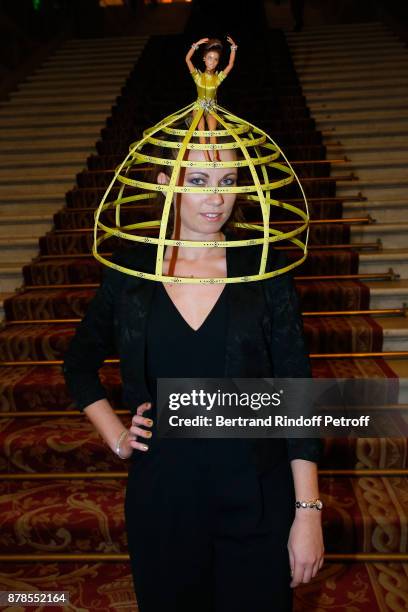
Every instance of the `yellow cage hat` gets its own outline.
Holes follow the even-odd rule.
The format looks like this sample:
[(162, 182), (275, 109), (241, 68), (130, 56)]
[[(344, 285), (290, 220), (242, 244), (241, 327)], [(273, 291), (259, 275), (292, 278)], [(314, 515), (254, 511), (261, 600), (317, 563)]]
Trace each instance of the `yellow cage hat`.
[[(115, 170), (114, 175), (95, 213), (94, 235), (92, 255), (102, 263), (126, 274), (155, 281), (177, 283), (231, 283), (256, 281), (276, 276), (298, 266), (306, 259), (310, 220), (307, 199), (302, 186), (290, 163), (278, 145), (264, 131), (220, 106), (213, 100), (207, 105), (198, 99), (144, 131), (141, 139), (131, 144), (127, 156)], [(244, 213), (246, 206), (258, 205), (262, 223), (235, 222), (231, 224), (249, 237), (243, 239), (207, 242), (174, 239), (167, 237), (169, 230), (169, 217), (175, 193), (235, 193)], [(256, 274), (243, 277), (210, 278), (169, 276), (162, 273), (165, 246), (230, 248), (239, 247), (250, 247), (261, 244), (259, 266)], [(156, 245), (155, 273), (143, 272), (121, 266), (110, 261), (98, 252), (98, 247), (107, 239), (114, 236), (134, 242)], [(183, 168), (238, 168), (238, 173), (245, 172), (245, 179), (230, 187), (194, 187), (184, 185), (180, 178)], [(288, 265), (279, 269), (267, 270), (269, 246), (287, 240), (299, 250), (299, 257)], [(131, 208), (134, 216), (159, 197), (164, 198), (161, 218), (121, 225), (121, 208)], [(189, 150), (220, 151), (226, 149), (235, 150), (237, 159), (230, 161), (192, 161), (185, 158)], [(297, 206), (272, 196), (275, 192), (296, 181), (299, 188), (302, 204)], [(210, 112), (217, 121), (217, 130), (197, 130), (200, 119)], [(169, 182), (163, 186), (150, 178), (163, 167), (169, 168)], [(105, 212), (114, 210), (114, 227), (108, 225), (100, 219)], [(283, 222), (274, 218), (279, 208), (287, 216)], [(295, 225), (294, 229), (278, 229), (282, 225)], [(154, 231), (157, 236), (145, 235)], [(160, 155), (151, 151), (160, 150)]]

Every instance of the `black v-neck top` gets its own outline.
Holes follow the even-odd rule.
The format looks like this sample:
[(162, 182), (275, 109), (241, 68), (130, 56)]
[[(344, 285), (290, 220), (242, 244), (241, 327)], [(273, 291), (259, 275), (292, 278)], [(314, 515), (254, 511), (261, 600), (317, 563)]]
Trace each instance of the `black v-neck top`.
[(155, 402), (156, 398), (156, 378), (224, 378), (227, 316), (226, 284), (216, 303), (199, 329), (195, 331), (184, 319), (172, 301), (162, 283), (157, 283), (154, 290), (151, 309), (148, 317), (146, 342), (146, 377), (149, 390)]

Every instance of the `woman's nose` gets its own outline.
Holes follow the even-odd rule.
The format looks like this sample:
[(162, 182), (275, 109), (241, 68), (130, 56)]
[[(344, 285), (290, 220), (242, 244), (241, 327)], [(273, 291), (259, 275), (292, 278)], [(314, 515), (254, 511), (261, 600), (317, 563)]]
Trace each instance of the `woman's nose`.
[(223, 195), (220, 193), (212, 193), (214, 194), (210, 194), (208, 200), (207, 200), (209, 204), (216, 205), (218, 206), (223, 204), (224, 202)]

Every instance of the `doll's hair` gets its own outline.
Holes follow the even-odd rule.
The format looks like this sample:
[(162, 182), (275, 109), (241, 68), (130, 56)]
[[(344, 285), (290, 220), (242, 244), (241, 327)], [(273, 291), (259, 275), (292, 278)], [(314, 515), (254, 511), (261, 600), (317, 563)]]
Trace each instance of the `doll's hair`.
[(223, 50), (223, 45), (222, 43), (219, 39), (213, 38), (206, 43), (204, 47), (202, 56), (204, 60), (207, 53), (211, 51), (215, 51), (219, 53), (220, 58)]

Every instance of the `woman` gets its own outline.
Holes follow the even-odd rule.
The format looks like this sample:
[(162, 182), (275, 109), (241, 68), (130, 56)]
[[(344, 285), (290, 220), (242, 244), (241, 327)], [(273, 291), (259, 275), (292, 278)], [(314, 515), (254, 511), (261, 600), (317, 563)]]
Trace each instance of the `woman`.
[[(295, 502), (318, 499), (317, 463), (322, 449), (320, 439), (181, 439), (159, 438), (155, 435), (155, 409), (156, 379), (163, 377), (311, 377), (311, 372), (292, 277), (287, 273), (263, 281), (227, 284), (165, 284), (128, 276), (110, 268), (104, 270), (104, 280), (77, 331), (66, 354), (63, 370), (70, 392), (112, 450), (131, 461), (126, 491), (125, 510), (128, 546), (139, 612), (222, 612), (264, 612), (292, 610), (293, 587), (310, 581), (323, 564), (324, 550), (320, 512), (314, 507), (295, 507)], [(200, 241), (225, 240), (229, 233), (228, 223), (236, 211), (235, 193), (186, 193), (173, 200), (173, 229), (181, 239)], [(259, 262), (259, 248), (166, 248), (163, 274), (191, 277), (220, 277), (253, 273)], [(97, 373), (105, 358), (116, 353), (120, 356), (124, 404), (134, 416), (128, 431), (112, 409)], [(237, 168), (187, 168), (181, 184), (212, 187), (237, 184)], [(113, 261), (150, 272), (155, 266), (155, 246), (143, 245), (115, 251)], [(272, 267), (283, 267), (286, 259), (282, 252), (271, 249)], [(220, 151), (221, 162), (236, 160), (235, 150), (224, 149)], [(204, 160), (203, 151), (189, 150), (188, 160)], [(156, 178), (164, 186), (170, 177), (162, 170)]]

